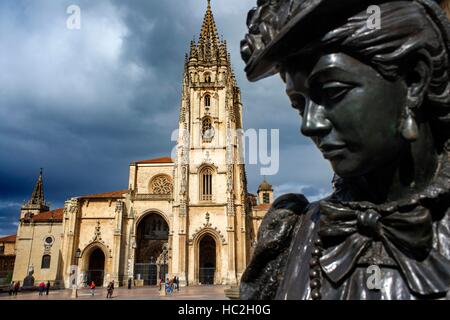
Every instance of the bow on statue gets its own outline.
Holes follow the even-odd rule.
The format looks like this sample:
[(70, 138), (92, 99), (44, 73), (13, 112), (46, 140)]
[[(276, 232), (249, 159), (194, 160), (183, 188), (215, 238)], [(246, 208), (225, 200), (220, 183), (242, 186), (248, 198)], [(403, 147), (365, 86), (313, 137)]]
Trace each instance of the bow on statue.
[(336, 283), (343, 279), (353, 268), (363, 253), (371, 244), (374, 239), (380, 239), (386, 250), (397, 263), (411, 290), (422, 295), (444, 293), (448, 291), (450, 283), (450, 261), (433, 249), (433, 226), (430, 210), (419, 205), (411, 211), (381, 214), (372, 208), (362, 211), (354, 210), (341, 204), (322, 201), (320, 205), (321, 216), (319, 234), (324, 243), (334, 243), (325, 249), (320, 261), (322, 269), (331, 280)]

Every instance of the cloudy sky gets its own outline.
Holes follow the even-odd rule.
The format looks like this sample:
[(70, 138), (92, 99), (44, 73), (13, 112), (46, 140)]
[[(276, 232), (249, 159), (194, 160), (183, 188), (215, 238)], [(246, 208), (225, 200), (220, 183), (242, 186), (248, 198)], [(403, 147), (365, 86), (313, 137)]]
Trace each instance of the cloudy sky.
[[(0, 5), (0, 235), (15, 233), (21, 203), (29, 198), (41, 166), (44, 168), (45, 193), (53, 208), (62, 207), (65, 199), (74, 196), (118, 190), (127, 188), (128, 168), (130, 161), (170, 155), (173, 145), (170, 138), (173, 130), (177, 128), (184, 57), (194, 36), (198, 38), (207, 0), (1, 0)], [(312, 200), (330, 192), (331, 168), (309, 140), (299, 134), (300, 119), (284, 95), (281, 80), (275, 77), (256, 83), (247, 82), (243, 71), (244, 67), (239, 54), (239, 42), (246, 32), (245, 23), (247, 12), (257, 0), (212, 0), (214, 14), (220, 32), (228, 42), (238, 83), (242, 90), (245, 129), (280, 129), (280, 171), (267, 179), (273, 184), (277, 195), (288, 192), (302, 192)], [(67, 29), (67, 7), (77, 4), (81, 9), (81, 30)], [(262, 179), (259, 165), (246, 165), (250, 192), (255, 192)]]

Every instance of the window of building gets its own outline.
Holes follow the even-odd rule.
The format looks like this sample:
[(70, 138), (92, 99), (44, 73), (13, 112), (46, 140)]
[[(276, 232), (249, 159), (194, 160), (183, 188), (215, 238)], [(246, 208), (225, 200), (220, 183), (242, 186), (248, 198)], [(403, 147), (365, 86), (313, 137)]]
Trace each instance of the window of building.
[(0, 245), (0, 254), (3, 255), (5, 251), (5, 246), (4, 245)]
[(214, 131), (212, 127), (212, 122), (211, 118), (207, 117), (205, 117), (202, 121), (202, 135), (204, 142), (211, 142), (214, 136)]
[(46, 237), (44, 241), (46, 245), (52, 245), (54, 240), (53, 239), (53, 238), (49, 236), (50, 237)]
[(213, 172), (211, 168), (206, 168), (201, 171), (200, 177), (201, 197), (202, 202), (203, 201), (212, 201), (212, 189), (213, 185), (212, 184), (212, 180)]
[(205, 99), (205, 105), (206, 107), (210, 107), (211, 105), (211, 99), (210, 95), (206, 95), (204, 99)]
[(165, 175), (159, 175), (151, 180), (150, 185), (150, 192), (151, 194), (162, 195), (169, 195), (172, 193), (173, 187), (172, 183), (169, 177)]
[(205, 76), (205, 82), (207, 83), (211, 83), (212, 82), (211, 75), (207, 74)]
[(265, 204), (269, 204), (270, 202), (270, 197), (269, 193), (264, 193), (263, 196), (263, 203)]
[(51, 256), (49, 255), (44, 255), (42, 258), (41, 269), (48, 269), (50, 268)]

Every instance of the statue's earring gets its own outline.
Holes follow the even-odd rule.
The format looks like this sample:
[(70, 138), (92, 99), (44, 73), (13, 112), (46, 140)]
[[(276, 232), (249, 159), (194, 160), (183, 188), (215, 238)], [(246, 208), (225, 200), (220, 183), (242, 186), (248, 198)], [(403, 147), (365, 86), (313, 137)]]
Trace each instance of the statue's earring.
[[(417, 123), (415, 119), (414, 113), (411, 107), (412, 103), (410, 102), (409, 102), (407, 106), (405, 108), (402, 116), (402, 120), (400, 128), (402, 136), (409, 142), (413, 142), (417, 140), (419, 136), (419, 132)], [(408, 97), (408, 101), (411, 101), (409, 97)]]

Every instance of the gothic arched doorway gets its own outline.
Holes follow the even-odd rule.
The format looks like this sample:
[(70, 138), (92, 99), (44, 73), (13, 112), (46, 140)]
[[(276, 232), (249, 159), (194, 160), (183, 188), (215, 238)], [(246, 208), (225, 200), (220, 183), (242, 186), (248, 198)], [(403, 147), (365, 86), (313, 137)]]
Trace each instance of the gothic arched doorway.
[(134, 273), (136, 279), (144, 280), (144, 285), (156, 285), (159, 283), (158, 279), (164, 277), (164, 274), (168, 272), (167, 260), (165, 264), (159, 266), (161, 271), (158, 276), (158, 267), (156, 263), (158, 258), (163, 251), (163, 246), (168, 242), (169, 234), (169, 227), (167, 223), (161, 215), (157, 213), (150, 213), (141, 220), (137, 226), (136, 241), (135, 264)]
[(98, 286), (103, 286), (104, 276), (105, 260), (105, 256), (103, 252), (100, 248), (95, 248), (91, 253), (89, 259), (87, 275), (87, 280), (89, 285), (93, 280), (97, 287)]
[(214, 284), (214, 277), (216, 270), (216, 243), (214, 239), (209, 235), (205, 235), (201, 240), (199, 244), (199, 282), (202, 284)]

